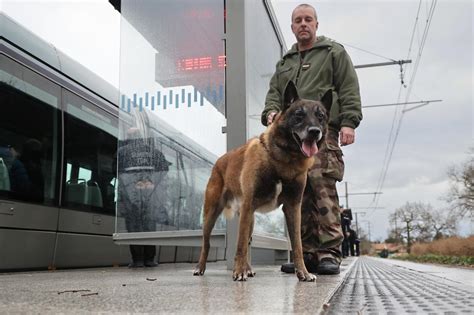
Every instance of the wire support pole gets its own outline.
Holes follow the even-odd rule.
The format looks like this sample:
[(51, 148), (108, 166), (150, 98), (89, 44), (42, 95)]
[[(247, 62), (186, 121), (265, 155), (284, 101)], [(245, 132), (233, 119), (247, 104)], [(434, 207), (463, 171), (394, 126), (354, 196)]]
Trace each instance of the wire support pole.
[(383, 194), (383, 192), (365, 192), (363, 193), (346, 193), (346, 196), (340, 196), (340, 198), (343, 198), (348, 196), (349, 195), (372, 195)]
[[(410, 108), (410, 110), (419, 107), (426, 105), (430, 103), (439, 102), (444, 101), (442, 100), (437, 99), (438, 100), (415, 101), (411, 102), (391, 103), (386, 104), (366, 105), (361, 107), (364, 108), (369, 108), (382, 107), (395, 106), (408, 105), (419, 104), (421, 105)], [(409, 110), (404, 110), (407, 111)]]
[(412, 60), (400, 60), (398, 61), (387, 62), (379, 63), (365, 64), (359, 65), (355, 65), (354, 67), (355, 69), (366, 68), (383, 66), (396, 65), (401, 65), (409, 63), (412, 63)]

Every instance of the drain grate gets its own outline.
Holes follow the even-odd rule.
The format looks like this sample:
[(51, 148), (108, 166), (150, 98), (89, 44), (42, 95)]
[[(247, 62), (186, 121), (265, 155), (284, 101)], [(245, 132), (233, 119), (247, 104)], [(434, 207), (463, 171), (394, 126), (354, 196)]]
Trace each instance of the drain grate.
[(328, 314), (441, 314), (474, 314), (474, 298), (473, 289), (451, 281), (410, 270), (393, 266), (367, 257), (360, 257), (348, 274), (343, 284), (331, 299)]

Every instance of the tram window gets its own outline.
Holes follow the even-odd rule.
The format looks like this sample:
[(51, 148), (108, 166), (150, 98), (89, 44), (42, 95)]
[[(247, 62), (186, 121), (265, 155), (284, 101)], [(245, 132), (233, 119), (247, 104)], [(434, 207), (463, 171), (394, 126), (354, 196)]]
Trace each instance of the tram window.
[(169, 221), (169, 225), (168, 229), (173, 230), (180, 230), (179, 220), (180, 206), (179, 208), (180, 198), (180, 180), (178, 172), (177, 151), (167, 145), (164, 144), (161, 146), (162, 152), (165, 156), (166, 160), (170, 162), (169, 169), (165, 181), (162, 186), (163, 188), (161, 192), (162, 202), (164, 206), (167, 210)]
[(57, 185), (58, 171), (58, 161), (60, 154), (59, 140), (60, 120), (59, 103), (61, 90), (59, 86), (19, 64), (4, 55), (0, 55), (0, 110), (0, 198), (24, 201), (48, 205), (58, 205)]
[(179, 163), (181, 183), (181, 207), (183, 210), (180, 217), (180, 226), (193, 230), (194, 229), (199, 229), (199, 213), (202, 203), (202, 197), (195, 189), (195, 173), (193, 167), (192, 160), (188, 156), (181, 153), (179, 156)]
[(115, 214), (116, 192), (116, 162), (118, 123), (116, 118), (81, 98), (67, 91), (64, 91), (64, 117), (65, 139), (65, 173), (63, 187), (63, 206), (73, 209), (111, 214)]

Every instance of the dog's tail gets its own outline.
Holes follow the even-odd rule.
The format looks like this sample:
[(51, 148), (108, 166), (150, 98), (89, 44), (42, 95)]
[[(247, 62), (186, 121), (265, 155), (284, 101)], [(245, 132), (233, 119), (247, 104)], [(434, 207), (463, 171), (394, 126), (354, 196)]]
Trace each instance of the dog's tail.
[(206, 189), (204, 205), (204, 224), (210, 223), (214, 225), (217, 218), (222, 212), (224, 207), (223, 202), (223, 198), (224, 180), (220, 171), (215, 166), (212, 170), (210, 178)]

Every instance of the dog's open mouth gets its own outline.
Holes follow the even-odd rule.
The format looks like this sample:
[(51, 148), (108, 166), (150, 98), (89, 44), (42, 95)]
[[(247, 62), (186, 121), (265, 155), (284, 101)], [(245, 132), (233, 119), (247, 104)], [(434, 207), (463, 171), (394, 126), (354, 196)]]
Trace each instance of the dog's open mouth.
[(313, 156), (318, 153), (318, 148), (317, 144), (316, 139), (312, 139), (312, 137), (309, 137), (303, 140), (299, 137), (297, 133), (293, 132), (293, 136), (295, 140), (298, 144), (302, 153), (308, 158)]

